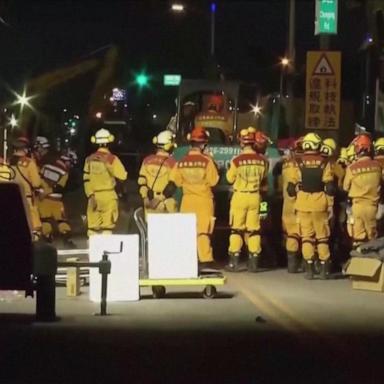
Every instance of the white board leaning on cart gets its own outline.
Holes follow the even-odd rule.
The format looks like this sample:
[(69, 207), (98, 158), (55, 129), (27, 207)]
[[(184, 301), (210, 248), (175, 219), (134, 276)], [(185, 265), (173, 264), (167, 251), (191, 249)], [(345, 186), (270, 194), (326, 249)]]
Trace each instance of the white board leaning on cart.
[(148, 228), (148, 253), (149, 275), (149, 279), (163, 279), (194, 278), (198, 277), (197, 241), (196, 218), (195, 214), (186, 214), (179, 213), (175, 214), (148, 214), (147, 220)]
[[(89, 254), (90, 262), (97, 262), (101, 260), (104, 251), (112, 252), (107, 256), (111, 262), (111, 272), (108, 276), (107, 298), (107, 302), (118, 301), (134, 301), (139, 300), (139, 239), (138, 235), (95, 235), (90, 237), (90, 245)], [(100, 302), (101, 294), (101, 276), (97, 268), (90, 268), (90, 287), (89, 292), (91, 301), (96, 302)]]

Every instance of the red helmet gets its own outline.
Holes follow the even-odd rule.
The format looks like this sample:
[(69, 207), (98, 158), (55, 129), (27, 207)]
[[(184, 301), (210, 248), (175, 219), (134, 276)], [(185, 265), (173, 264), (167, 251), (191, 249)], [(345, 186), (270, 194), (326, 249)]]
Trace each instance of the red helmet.
[(297, 140), (296, 139), (294, 143), (293, 150), (296, 152), (303, 152), (303, 142), (304, 136), (299, 137)]
[(13, 143), (13, 147), (17, 149), (24, 149), (29, 147), (30, 146), (30, 142), (28, 138), (24, 136), (17, 137), (19, 138), (14, 139)]
[(197, 128), (196, 126), (188, 136), (188, 140), (191, 142), (200, 143), (208, 143), (209, 137), (209, 132), (203, 127), (198, 126)]
[(258, 132), (255, 132), (255, 146), (257, 151), (261, 153), (265, 153), (267, 147), (271, 142), (270, 138), (264, 133), (260, 131), (256, 131)]
[(372, 141), (369, 135), (365, 134), (360, 134), (356, 136), (352, 142), (353, 146), (354, 146), (355, 152), (358, 155), (364, 153), (366, 154), (371, 152), (372, 146)]
[(249, 129), (242, 129), (239, 134), (239, 140), (242, 145), (253, 145), (255, 142), (255, 129), (252, 127), (247, 128)]

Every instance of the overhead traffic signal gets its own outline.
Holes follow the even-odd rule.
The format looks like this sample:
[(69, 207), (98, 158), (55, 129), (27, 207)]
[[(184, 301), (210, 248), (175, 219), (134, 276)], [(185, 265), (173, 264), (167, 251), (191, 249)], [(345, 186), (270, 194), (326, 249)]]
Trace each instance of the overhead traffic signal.
[(135, 83), (140, 89), (143, 88), (149, 87), (149, 85), (150, 77), (144, 72), (142, 72), (135, 75)]

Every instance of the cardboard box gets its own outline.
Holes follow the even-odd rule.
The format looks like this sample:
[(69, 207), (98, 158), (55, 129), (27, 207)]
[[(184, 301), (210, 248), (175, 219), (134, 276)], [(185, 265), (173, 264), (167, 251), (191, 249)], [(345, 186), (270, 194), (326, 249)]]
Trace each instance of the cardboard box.
[[(80, 295), (80, 268), (76, 267), (69, 267), (71, 268), (67, 268), (67, 277), (66, 288), (67, 296), (71, 297), (75, 297)], [(69, 258), (71, 259), (67, 259), (67, 261), (79, 261), (79, 259), (77, 258)]]
[(375, 291), (384, 292), (384, 269), (382, 261), (377, 259), (372, 258), (356, 257), (352, 257), (348, 266), (346, 270), (346, 274), (351, 276), (352, 280), (352, 286), (354, 289), (369, 290)]

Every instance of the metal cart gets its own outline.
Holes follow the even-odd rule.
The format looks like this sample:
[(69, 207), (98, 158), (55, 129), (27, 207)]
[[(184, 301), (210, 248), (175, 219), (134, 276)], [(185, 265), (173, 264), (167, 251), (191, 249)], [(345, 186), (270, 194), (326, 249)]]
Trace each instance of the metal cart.
[(140, 207), (134, 211), (134, 219), (138, 228), (140, 236), (140, 276), (139, 283), (140, 287), (151, 287), (154, 298), (161, 298), (165, 296), (166, 292), (166, 286), (197, 286), (204, 287), (202, 292), (203, 298), (214, 298), (217, 293), (216, 287), (224, 285), (226, 282), (226, 278), (221, 272), (214, 270), (202, 270), (197, 278), (181, 279), (173, 278), (161, 279), (150, 279), (148, 278), (147, 227), (145, 220), (144, 210)]

